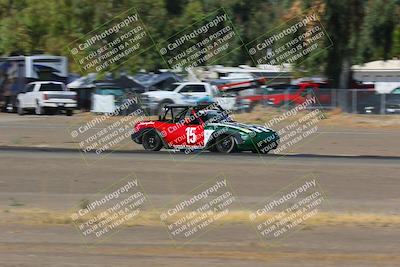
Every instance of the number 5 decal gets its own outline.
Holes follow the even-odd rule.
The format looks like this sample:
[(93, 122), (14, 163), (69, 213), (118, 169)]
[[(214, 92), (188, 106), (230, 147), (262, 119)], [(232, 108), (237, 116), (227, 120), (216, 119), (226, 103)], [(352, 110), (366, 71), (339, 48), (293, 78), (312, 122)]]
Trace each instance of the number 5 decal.
[(197, 140), (197, 138), (195, 132), (196, 128), (194, 127), (189, 127), (187, 128), (186, 129), (186, 134), (187, 140), (187, 144), (195, 144)]

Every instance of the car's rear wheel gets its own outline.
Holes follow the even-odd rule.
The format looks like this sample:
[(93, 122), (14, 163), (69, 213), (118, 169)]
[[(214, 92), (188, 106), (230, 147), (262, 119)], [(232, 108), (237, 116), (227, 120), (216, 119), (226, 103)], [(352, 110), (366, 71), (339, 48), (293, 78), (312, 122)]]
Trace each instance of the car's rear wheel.
[(207, 144), (207, 149), (211, 152), (218, 152), (216, 145), (217, 140), (215, 139), (213, 140)]
[(143, 135), (142, 142), (143, 146), (145, 150), (154, 151), (158, 151), (164, 146), (160, 137), (157, 133), (156, 131), (148, 131)]
[(20, 101), (18, 101), (16, 102), (17, 108), (17, 112), (19, 115), (23, 115), (25, 114), (25, 110), (21, 107), (21, 105)]
[(225, 153), (231, 153), (235, 151), (236, 147), (236, 145), (235, 140), (233, 136), (225, 135), (226, 136), (221, 136), (221, 137), (217, 139), (217, 141), (215, 145), (218, 152)]
[(37, 101), (35, 109), (35, 114), (38, 115), (42, 115), (46, 112), (44, 112), (44, 109)]
[(211, 152), (218, 152), (218, 151), (215, 144), (213, 144), (209, 146), (208, 150)]
[(71, 109), (67, 109), (66, 112), (66, 116), (72, 116), (73, 114), (73, 110)]

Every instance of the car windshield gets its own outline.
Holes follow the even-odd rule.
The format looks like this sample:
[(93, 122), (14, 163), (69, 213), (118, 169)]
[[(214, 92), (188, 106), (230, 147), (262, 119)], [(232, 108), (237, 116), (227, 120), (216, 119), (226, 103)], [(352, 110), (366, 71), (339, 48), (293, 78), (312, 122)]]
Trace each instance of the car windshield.
[(64, 91), (64, 86), (62, 84), (54, 83), (43, 83), (45, 84), (41, 84), (39, 91)]
[(234, 120), (225, 112), (217, 110), (205, 110), (201, 117), (204, 122), (206, 123), (225, 122), (230, 122)]
[(400, 94), (400, 87), (395, 89), (390, 93), (393, 94)]
[(120, 96), (124, 95), (124, 89), (118, 88), (98, 88), (95, 90), (95, 94), (102, 95), (109, 95)]
[(299, 86), (293, 85), (285, 85), (281, 86), (271, 86), (266, 88), (266, 91), (270, 94), (279, 94), (284, 93), (291, 94), (296, 92), (299, 88)]
[(176, 83), (172, 84), (164, 88), (163, 90), (168, 91), (172, 91), (177, 88), (180, 84), (174, 84)]

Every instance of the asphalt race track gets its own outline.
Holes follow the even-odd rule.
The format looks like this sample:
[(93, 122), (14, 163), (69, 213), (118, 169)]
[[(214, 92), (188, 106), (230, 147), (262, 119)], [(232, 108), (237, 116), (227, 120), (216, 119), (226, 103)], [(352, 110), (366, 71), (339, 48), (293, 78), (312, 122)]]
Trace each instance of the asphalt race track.
[(161, 209), (169, 202), (189, 192), (194, 188), (219, 174), (227, 178), (245, 210), (252, 208), (258, 203), (301, 177), (314, 173), (329, 202), (322, 207), (322, 211), (331, 214), (364, 214), (371, 217), (386, 218), (400, 214), (399, 187), (400, 159), (393, 157), (324, 157), (308, 155), (260, 157), (249, 153), (226, 155), (207, 153), (199, 155), (165, 152), (158, 153), (134, 152), (113, 153), (98, 161), (94, 154), (83, 158), (79, 152), (70, 150), (44, 151), (37, 149), (4, 149), (0, 150), (0, 194), (2, 229), (0, 236), (0, 266), (18, 266), (23, 263), (32, 266), (206, 266), (291, 266), (296, 263), (305, 266), (394, 266), (400, 261), (398, 241), (400, 237), (400, 226), (394, 223), (379, 223), (379, 219), (366, 222), (342, 221), (338, 223), (323, 223), (301, 229), (277, 245), (265, 247), (257, 237), (253, 229), (244, 223), (226, 224), (181, 247), (175, 247), (162, 227), (146, 224), (129, 227), (119, 234), (93, 247), (88, 247), (83, 243), (75, 229), (69, 224), (4, 223), (14, 210), (42, 210), (63, 212), (75, 207), (80, 200), (103, 190), (115, 181), (133, 173), (137, 176), (156, 209)]

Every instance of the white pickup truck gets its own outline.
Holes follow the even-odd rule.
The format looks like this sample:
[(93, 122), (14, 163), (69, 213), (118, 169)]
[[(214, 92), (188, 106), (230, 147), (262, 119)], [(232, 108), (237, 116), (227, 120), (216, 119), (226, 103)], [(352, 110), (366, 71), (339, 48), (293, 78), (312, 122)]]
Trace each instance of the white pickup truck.
[(35, 114), (40, 115), (44, 114), (48, 110), (61, 110), (65, 111), (66, 115), (69, 116), (73, 115), (73, 110), (77, 105), (76, 96), (76, 92), (70, 92), (64, 84), (60, 82), (46, 81), (40, 82), (34, 82), (27, 84), (22, 92), (18, 94), (16, 103), (18, 114), (23, 115), (28, 110), (34, 110)]
[(152, 113), (160, 114), (165, 106), (171, 104), (196, 104), (210, 102), (216, 102), (223, 108), (227, 110), (233, 110), (236, 103), (236, 97), (221, 97), (217, 88), (209, 83), (201, 82), (186, 82), (182, 83), (175, 83), (176, 87), (173, 87), (168, 90), (160, 91), (152, 91), (143, 93), (141, 98), (144, 103), (141, 104)]

